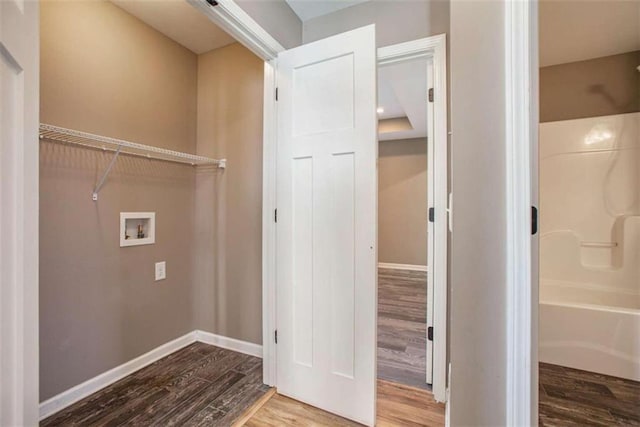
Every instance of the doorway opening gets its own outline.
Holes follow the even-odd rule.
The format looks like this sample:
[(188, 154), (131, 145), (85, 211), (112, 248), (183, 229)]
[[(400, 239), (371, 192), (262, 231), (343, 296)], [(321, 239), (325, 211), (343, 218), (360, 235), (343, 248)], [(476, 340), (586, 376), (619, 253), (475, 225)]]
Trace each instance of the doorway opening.
[[(377, 49), (377, 67), (421, 60), (426, 64), (432, 63), (431, 74), (426, 66), (423, 72), (427, 77), (433, 102), (427, 103), (427, 112), (431, 107), (434, 114), (427, 114), (427, 121), (432, 120), (431, 126), (427, 123), (427, 131), (433, 143), (428, 149), (432, 153), (427, 155), (435, 166), (429, 169), (432, 178), (426, 180), (433, 188), (428, 205), (432, 210), (434, 221), (428, 223), (434, 249), (426, 251), (431, 259), (428, 282), (434, 284), (430, 289), (433, 293), (433, 358), (433, 375), (432, 400), (443, 403), (446, 399), (447, 277), (447, 239), (450, 228), (448, 201), (447, 172), (446, 62), (446, 36), (440, 35)], [(265, 381), (280, 388), (280, 377), (288, 374), (275, 366), (280, 363), (283, 347), (280, 341), (286, 341), (282, 328), (287, 326), (276, 319), (276, 312), (282, 307), (280, 293), (280, 284), (276, 279), (276, 264), (279, 253), (276, 249), (276, 240), (280, 245), (281, 239), (275, 239), (276, 232), (280, 233), (286, 222), (286, 202), (280, 199), (282, 192), (276, 192), (277, 165), (290, 163), (276, 160), (276, 153), (281, 154), (280, 137), (276, 138), (275, 113), (280, 121), (288, 103), (287, 94), (292, 92), (285, 86), (292, 80), (287, 77), (275, 78), (281, 72), (282, 62), (279, 57), (277, 65), (272, 60), (266, 64), (265, 85), (265, 100), (264, 177), (265, 191), (263, 201), (263, 243), (264, 247), (263, 258), (263, 321)], [(319, 54), (326, 53), (327, 49), (321, 51), (319, 43), (309, 47)], [(422, 102), (428, 102), (430, 91), (424, 90)], [(273, 95), (279, 85), (279, 101), (275, 101)], [(279, 339), (276, 345), (273, 335), (277, 329)], [(378, 180), (373, 170), (368, 177)], [(377, 104), (373, 104), (371, 112), (375, 115)], [(372, 299), (373, 309), (377, 307), (377, 299)], [(426, 365), (423, 383), (426, 389)], [(273, 219), (277, 207), (277, 224)], [(377, 229), (377, 222), (374, 218), (373, 227)], [(319, 60), (313, 59), (312, 64), (318, 64)], [(378, 144), (374, 134), (373, 144)], [(376, 373), (376, 363), (371, 368)], [(376, 286), (375, 278), (371, 285)], [(428, 214), (425, 210), (425, 220)], [(371, 267), (376, 268), (375, 262)]]
[[(538, 348), (539, 364), (539, 409), (540, 425), (575, 423), (587, 425), (635, 425), (640, 423), (640, 335), (640, 272), (637, 261), (640, 257), (640, 206), (638, 178), (640, 171), (640, 75), (638, 67), (640, 63), (640, 5), (636, 2), (594, 2), (578, 5), (564, 2), (541, 2), (539, 6), (539, 147), (538, 162), (540, 203)], [(614, 27), (621, 38), (607, 38), (592, 29), (600, 22), (607, 22)], [(601, 43), (597, 49), (588, 37), (598, 37)], [(559, 36), (569, 22), (573, 31)]]
[(428, 399), (437, 402), (446, 402), (447, 296), (447, 238), (451, 230), (448, 185), (446, 66), (446, 39), (444, 34), (378, 49), (378, 113), (379, 117), (378, 206), (378, 380), (393, 382), (424, 390)]
[(433, 323), (433, 296), (428, 296), (428, 210), (430, 197), (428, 158), (428, 129), (433, 111), (428, 105), (429, 74), (432, 64), (426, 57), (379, 66), (378, 71), (378, 253), (378, 343), (377, 373), (379, 380), (394, 382), (431, 391), (433, 362), (432, 345), (428, 338), (428, 329)]

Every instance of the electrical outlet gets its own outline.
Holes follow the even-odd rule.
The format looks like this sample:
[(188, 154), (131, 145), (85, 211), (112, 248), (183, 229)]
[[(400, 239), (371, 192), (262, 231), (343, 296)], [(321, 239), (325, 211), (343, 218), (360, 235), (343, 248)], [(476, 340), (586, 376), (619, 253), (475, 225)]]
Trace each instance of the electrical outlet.
[(166, 279), (166, 261), (161, 261), (163, 262), (159, 262), (155, 263), (155, 281)]

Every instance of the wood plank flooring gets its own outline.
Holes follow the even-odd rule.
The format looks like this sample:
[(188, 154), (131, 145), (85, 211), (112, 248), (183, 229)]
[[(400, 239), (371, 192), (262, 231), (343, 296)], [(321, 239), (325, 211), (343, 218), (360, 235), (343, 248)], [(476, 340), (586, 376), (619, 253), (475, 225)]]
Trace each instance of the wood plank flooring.
[(42, 421), (41, 426), (146, 426), (150, 425), (165, 426), (229, 426), (270, 389), (262, 383), (262, 359), (201, 343), (194, 343), (146, 367)]
[(425, 389), (430, 389), (426, 382), (426, 314), (427, 296), (426, 292), (427, 272), (386, 269), (378, 269), (378, 378)]
[(445, 405), (435, 401), (431, 392), (422, 389), (390, 382), (382, 380), (378, 380), (377, 397), (377, 421), (376, 425), (379, 427), (394, 426), (445, 426)]
[[(376, 425), (380, 427), (401, 426), (444, 426), (445, 410), (444, 405), (435, 402), (431, 394), (425, 390), (382, 380), (378, 380), (377, 420)], [(348, 427), (361, 426), (359, 424), (281, 395), (276, 394), (247, 421), (244, 425), (248, 427), (274, 427), (278, 426), (319, 427), (329, 426)]]
[(543, 363), (539, 364), (539, 425), (544, 427), (573, 425), (590, 426), (640, 426), (640, 383), (634, 381)]
[(276, 394), (269, 400), (243, 425), (250, 427), (301, 426), (338, 426), (343, 427), (360, 426), (360, 424), (351, 421), (279, 394)]

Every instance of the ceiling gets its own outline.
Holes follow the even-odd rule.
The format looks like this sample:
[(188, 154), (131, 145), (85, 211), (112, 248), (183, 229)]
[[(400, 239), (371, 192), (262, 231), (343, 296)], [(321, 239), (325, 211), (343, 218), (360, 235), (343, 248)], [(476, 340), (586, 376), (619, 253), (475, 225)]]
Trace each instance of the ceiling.
[(601, 0), (589, 1), (543, 0), (539, 3), (540, 41), (540, 67), (578, 61), (623, 53), (640, 49), (640, 1), (634, 0)]
[(326, 0), (322, 1), (316, 0), (286, 0), (287, 3), (296, 14), (303, 22), (314, 18), (332, 13), (342, 9), (350, 7), (371, 0)]
[(110, 1), (147, 24), (156, 30), (197, 54), (203, 53), (234, 43), (235, 40), (184, 0), (112, 0)]
[[(384, 109), (384, 112), (378, 114), (380, 125), (379, 141), (391, 140), (427, 137), (427, 93), (428, 89), (426, 72), (427, 68), (427, 59), (419, 60), (409, 61), (381, 67), (378, 71), (378, 106)], [(399, 119), (407, 117), (410, 126), (390, 126), (391, 132), (383, 132), (388, 126), (382, 126), (384, 122), (392, 123), (392, 119)]]

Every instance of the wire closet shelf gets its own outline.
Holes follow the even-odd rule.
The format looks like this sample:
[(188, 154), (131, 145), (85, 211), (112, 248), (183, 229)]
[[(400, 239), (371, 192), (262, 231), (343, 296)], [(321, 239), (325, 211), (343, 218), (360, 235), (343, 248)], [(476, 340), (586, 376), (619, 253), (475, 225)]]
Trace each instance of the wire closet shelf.
[(92, 193), (92, 200), (97, 201), (99, 192), (103, 186), (119, 155), (124, 154), (158, 160), (188, 164), (194, 166), (210, 166), (222, 169), (226, 168), (226, 159), (214, 159), (206, 157), (137, 143), (93, 134), (46, 124), (40, 124), (39, 131), (40, 139), (69, 144), (100, 150), (114, 152), (114, 156), (96, 184)]
[(215, 166), (222, 168), (226, 168), (226, 159), (214, 159), (206, 157), (142, 144), (124, 140), (88, 133), (47, 124), (40, 124), (39, 133), (41, 139), (82, 146), (88, 148), (115, 152), (119, 154), (125, 154), (159, 160), (189, 164), (195, 166)]

